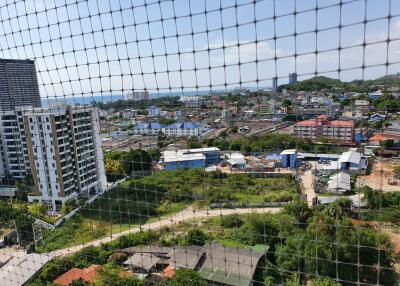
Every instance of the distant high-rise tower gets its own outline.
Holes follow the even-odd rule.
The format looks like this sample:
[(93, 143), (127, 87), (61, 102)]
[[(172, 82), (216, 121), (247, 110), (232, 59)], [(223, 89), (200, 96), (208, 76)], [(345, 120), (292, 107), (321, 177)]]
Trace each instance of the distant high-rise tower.
[(278, 78), (276, 77), (275, 76), (272, 80), (272, 89), (275, 91), (277, 89), (278, 85)]
[(292, 84), (297, 82), (297, 73), (290, 73), (289, 76), (289, 84)]
[(35, 62), (31, 60), (22, 60), (0, 59), (0, 111), (9, 111), (14, 110), (15, 107), (29, 106), (34, 107), (41, 107), (41, 103), (36, 71), (35, 66)]

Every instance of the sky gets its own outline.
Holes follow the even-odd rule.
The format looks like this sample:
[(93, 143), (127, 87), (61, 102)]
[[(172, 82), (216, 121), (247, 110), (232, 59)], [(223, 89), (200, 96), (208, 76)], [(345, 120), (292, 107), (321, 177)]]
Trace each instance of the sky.
[(321, 75), (337, 78), (346, 81), (357, 79), (369, 79), (400, 72), (400, 1), (380, 0), (342, 0), (342, 5), (336, 0), (161, 0), (5, 0), (0, 5), (0, 58), (35, 59), (37, 68), (41, 97), (56, 98), (67, 96), (122, 94), (133, 90), (140, 91), (146, 89), (153, 93), (163, 93), (171, 91), (214, 90), (228, 89), (240, 86), (247, 87), (270, 87), (273, 77), (278, 77), (279, 84), (287, 83), (289, 73), (296, 72), (299, 80)]

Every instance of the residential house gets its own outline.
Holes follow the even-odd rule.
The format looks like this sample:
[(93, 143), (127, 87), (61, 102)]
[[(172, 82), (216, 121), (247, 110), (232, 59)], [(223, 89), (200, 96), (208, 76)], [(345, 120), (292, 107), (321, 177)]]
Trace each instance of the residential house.
[(57, 278), (53, 281), (54, 284), (62, 286), (70, 286), (75, 281), (82, 280), (87, 283), (92, 283), (94, 280), (96, 276), (98, 271), (101, 267), (101, 265), (92, 265), (87, 268), (83, 269), (75, 268), (73, 268), (66, 272), (62, 275)]
[(374, 123), (381, 122), (385, 120), (386, 119), (386, 115), (384, 115), (377, 113), (375, 113), (370, 116), (368, 121)]
[(368, 96), (370, 99), (375, 100), (379, 99), (383, 94), (381, 90), (377, 90), (379, 91), (369, 93)]
[(368, 112), (374, 109), (373, 105), (372, 107), (368, 100), (355, 100), (354, 105), (352, 107), (353, 110), (356, 111), (364, 113), (364, 112)]

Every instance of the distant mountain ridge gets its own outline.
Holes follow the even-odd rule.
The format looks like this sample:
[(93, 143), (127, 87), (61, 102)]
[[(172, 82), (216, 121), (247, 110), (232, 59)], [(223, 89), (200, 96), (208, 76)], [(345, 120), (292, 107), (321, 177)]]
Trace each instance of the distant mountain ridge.
[(287, 89), (299, 91), (310, 91), (333, 90), (343, 90), (359, 92), (368, 92), (374, 90), (376, 90), (377, 86), (383, 85), (387, 87), (400, 86), (400, 74), (394, 74), (385, 76), (372, 80), (354, 80), (350, 82), (343, 82), (338, 79), (335, 79), (323, 76), (320, 76), (298, 82), (293, 84), (287, 84), (278, 86), (278, 91), (282, 91), (282, 89)]

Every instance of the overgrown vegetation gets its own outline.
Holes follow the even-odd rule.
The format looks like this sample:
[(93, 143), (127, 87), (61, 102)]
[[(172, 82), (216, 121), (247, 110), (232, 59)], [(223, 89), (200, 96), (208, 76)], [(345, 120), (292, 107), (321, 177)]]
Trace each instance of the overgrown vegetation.
[(105, 161), (105, 169), (107, 177), (107, 180), (113, 182), (122, 178), (130, 175), (135, 172), (139, 172), (151, 170), (152, 164), (154, 161), (158, 161), (160, 157), (160, 153), (158, 149), (152, 149), (147, 151), (139, 149), (135, 150), (131, 149), (130, 151), (121, 151), (119, 150), (106, 153), (104, 157)]
[(385, 87), (396, 86), (400, 83), (399, 76), (393, 75), (379, 78), (374, 80), (354, 80), (350, 82), (341, 82), (340, 80), (327, 77), (323, 76), (319, 76), (292, 84), (281, 85), (278, 87), (278, 91), (282, 91), (282, 89), (286, 89), (298, 91), (324, 91), (322, 90), (331, 91), (350, 91), (363, 93), (377, 90), (376, 89), (376, 85), (385, 85)]
[(4, 201), (0, 201), (0, 224), (8, 224), (12, 227), (16, 227), (19, 235), (19, 239), (20, 245), (25, 246), (30, 245), (33, 241), (33, 229), (32, 224), (34, 219), (28, 215), (28, 211), (27, 204), (19, 203), (12, 204), (8, 202)]
[(366, 186), (362, 188), (364, 194), (364, 198), (369, 208), (368, 212), (363, 213), (362, 218), (365, 220), (373, 220), (385, 222), (400, 223), (400, 192), (385, 192), (374, 190), (367, 186)]
[[(258, 213), (211, 218), (201, 224), (187, 221), (172, 228), (163, 228), (158, 232), (151, 231), (141, 232), (120, 237), (114, 241), (97, 247), (86, 248), (70, 257), (58, 258), (46, 265), (39, 275), (37, 281), (51, 281), (71, 267), (86, 267), (94, 263), (116, 266), (110, 263), (110, 255), (121, 249), (132, 246), (152, 244), (162, 246), (185, 245), (202, 245), (208, 242), (217, 241), (225, 246), (232, 247), (250, 248), (259, 245), (269, 246), (265, 249), (267, 261), (264, 274), (265, 285), (306, 285), (307, 281), (316, 286), (356, 285), (358, 280), (366, 284), (375, 284), (378, 276), (381, 285), (394, 285), (397, 275), (392, 266), (394, 261), (393, 247), (388, 237), (371, 228), (364, 226), (353, 225), (348, 216), (346, 204), (342, 202), (321, 206), (316, 209), (309, 209), (306, 203), (294, 202), (279, 213)], [(179, 281), (188, 281), (185, 277), (194, 281), (203, 281), (196, 273), (191, 272), (184, 275), (183, 270), (181, 275), (177, 275), (168, 285), (181, 285), (173, 283)], [(294, 275), (290, 273), (318, 273), (319, 279), (313, 276), (301, 275)], [(339, 280), (339, 284), (331, 279)], [(379, 265), (379, 271), (375, 265)]]
[(222, 139), (208, 139), (203, 142), (206, 145), (210, 147), (214, 146), (219, 148), (222, 150), (229, 150), (240, 151), (245, 153), (260, 152), (274, 152), (286, 149), (297, 149), (308, 152), (328, 152), (339, 153), (343, 151), (342, 147), (335, 145), (324, 145), (312, 144), (311, 140), (307, 138), (301, 138), (286, 134), (275, 134), (270, 133), (262, 135), (252, 136), (236, 138), (229, 141)]
[(134, 225), (140, 225), (160, 217), (176, 213), (195, 201), (206, 203), (221, 203), (228, 202), (246, 206), (250, 204), (261, 204), (265, 202), (285, 202), (290, 201), (297, 197), (295, 180), (291, 177), (273, 178), (259, 178), (246, 174), (233, 174), (229, 175), (219, 172), (206, 172), (200, 169), (192, 169), (188, 170), (162, 171), (149, 176), (136, 179), (131, 179), (103, 195), (89, 205), (82, 207), (78, 214), (66, 221), (58, 228), (45, 232), (43, 243), (39, 247), (39, 251), (48, 251), (97, 239), (109, 234), (123, 231)]

